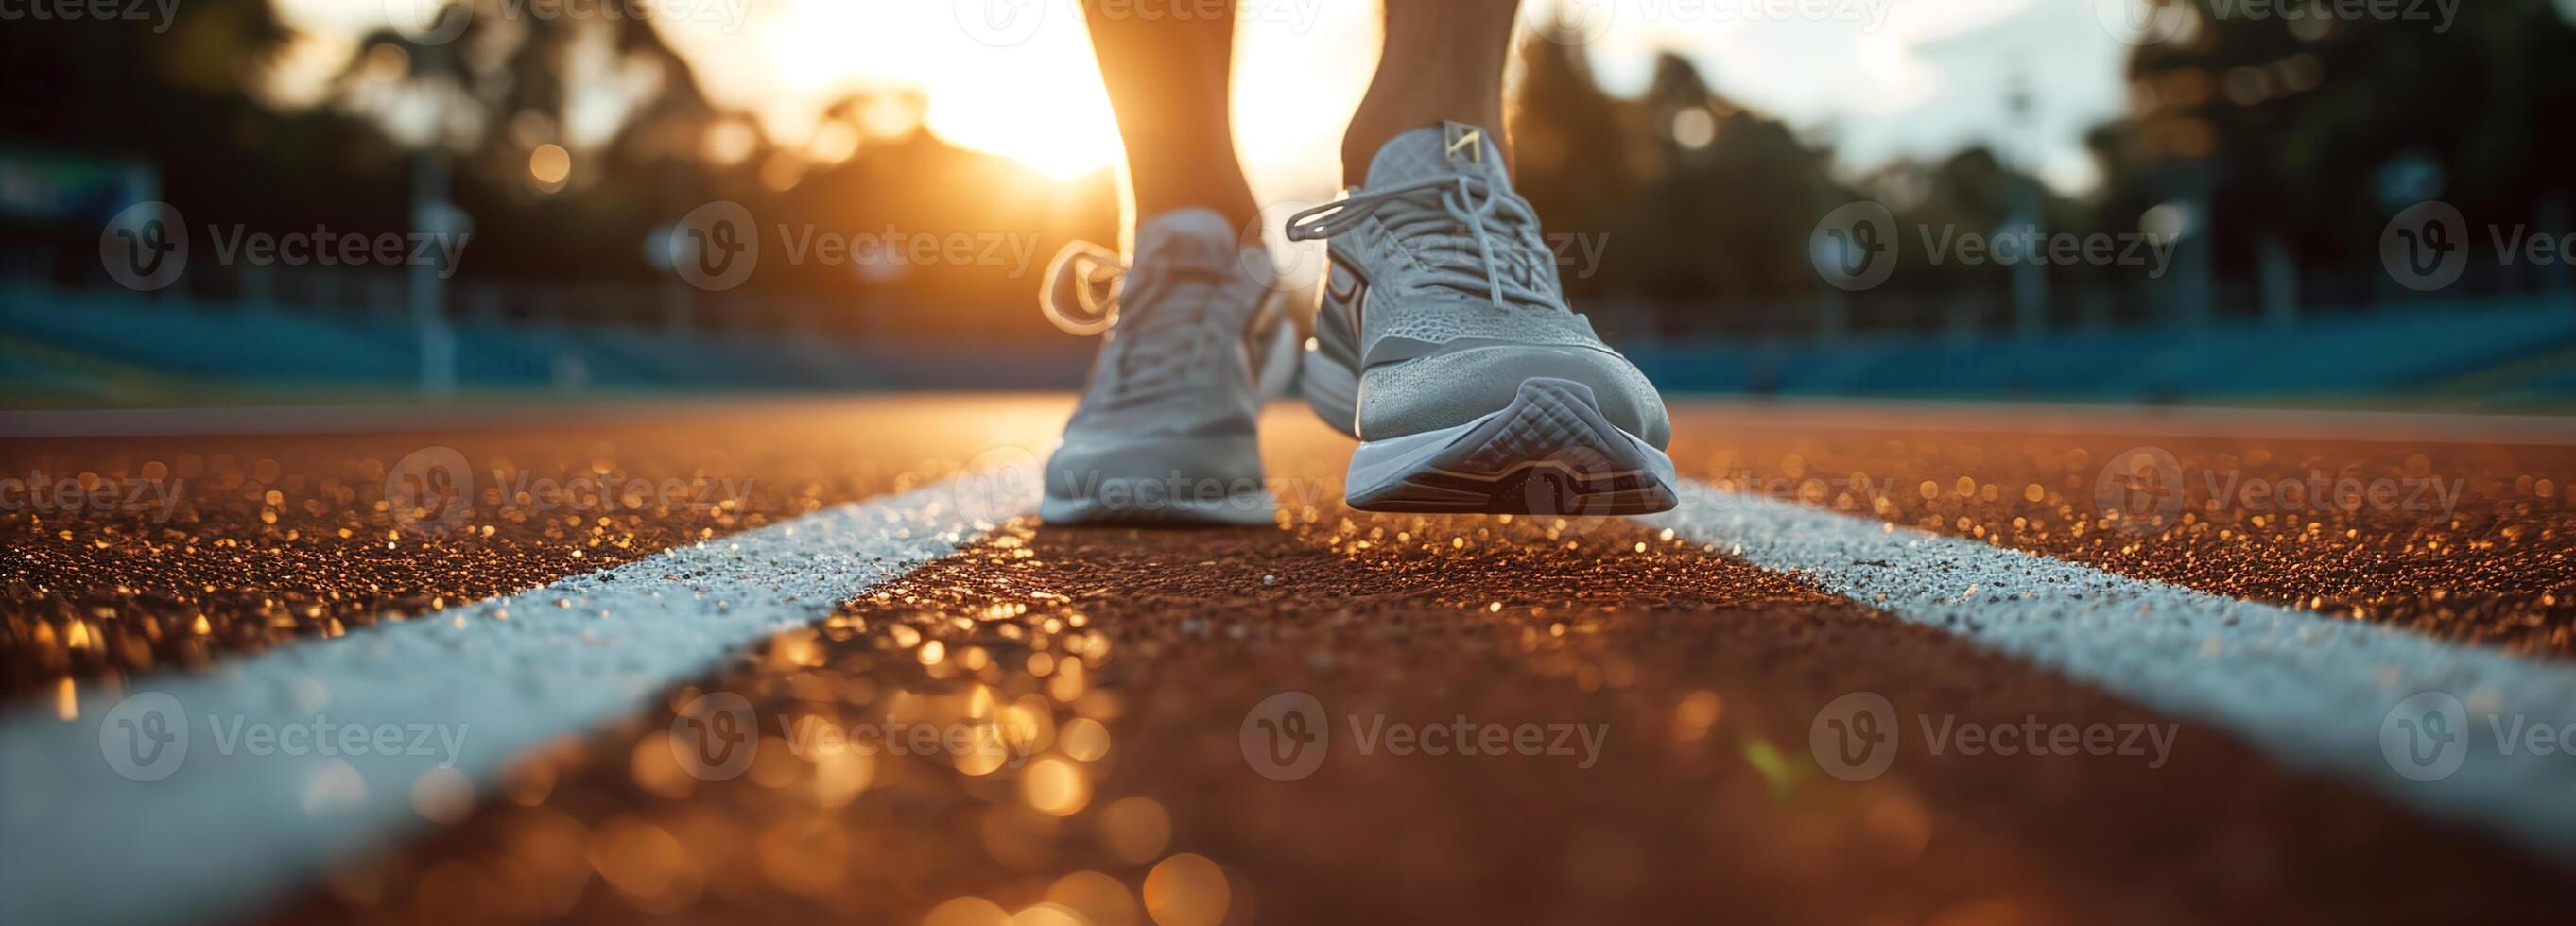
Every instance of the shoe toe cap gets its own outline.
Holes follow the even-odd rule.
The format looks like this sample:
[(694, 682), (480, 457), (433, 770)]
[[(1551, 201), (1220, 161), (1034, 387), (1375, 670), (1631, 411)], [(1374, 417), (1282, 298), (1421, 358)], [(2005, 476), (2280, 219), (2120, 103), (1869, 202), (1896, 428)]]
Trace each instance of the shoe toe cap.
[(1570, 380), (1590, 387), (1605, 420), (1660, 449), (1669, 445), (1670, 430), (1666, 409), (1652, 384), (1625, 357), (1601, 348), (1553, 346), (1487, 346), (1456, 350), (1371, 369), (1361, 377), (1357, 417), (1361, 437), (1372, 440), (1463, 425), (1509, 404), (1523, 381), (1536, 377)]
[(1045, 471), (1046, 493), (1061, 498), (1096, 498), (1108, 493), (1126, 497), (1151, 496), (1194, 497), (1205, 494), (1231, 494), (1262, 487), (1263, 474), (1256, 443), (1247, 437), (1144, 436), (1118, 437), (1090, 434), (1070, 434), (1050, 458)]

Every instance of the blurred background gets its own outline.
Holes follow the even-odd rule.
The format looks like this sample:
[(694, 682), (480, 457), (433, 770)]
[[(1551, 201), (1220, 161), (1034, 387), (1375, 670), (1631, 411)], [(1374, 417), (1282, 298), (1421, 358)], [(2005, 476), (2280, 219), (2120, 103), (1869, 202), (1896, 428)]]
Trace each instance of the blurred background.
[[(1048, 258), (1071, 239), (1117, 241), (1116, 136), (1073, 0), (125, 0), (107, 4), (22, 3), (0, 19), (0, 404), (22, 408), (1078, 386), (1093, 345), (1052, 328), (1033, 307)], [(1510, 92), (1520, 184), (1547, 222), (1573, 302), (1667, 390), (1732, 394), (2562, 410), (2576, 401), (2576, 0), (1528, 0)], [(1238, 0), (1238, 139), (1273, 220), (1335, 194), (1340, 129), (1376, 61), (1378, 4), (1327, 0)], [(1316, 255), (1282, 249), (1286, 285), (1309, 285)]]

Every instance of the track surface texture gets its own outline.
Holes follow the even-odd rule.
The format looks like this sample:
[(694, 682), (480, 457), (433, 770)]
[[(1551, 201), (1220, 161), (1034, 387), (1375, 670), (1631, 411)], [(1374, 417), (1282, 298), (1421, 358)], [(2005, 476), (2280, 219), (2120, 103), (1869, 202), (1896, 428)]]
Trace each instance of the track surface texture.
[[(509, 757), (495, 781), (412, 790), (418, 825), (359, 845), (253, 914), (302, 922), (754, 921), (939, 923), (1588, 922), (2046, 923), (2542, 921), (2563, 910), (2576, 870), (2467, 824), (2422, 817), (2363, 782), (2278, 764), (2259, 739), (2171, 717), (1653, 526), (1623, 520), (1370, 515), (1339, 504), (1347, 442), (1284, 405), (1263, 422), (1280, 525), (1212, 531), (1050, 527), (1013, 513), (999, 486), (976, 484), (947, 503), (992, 515), (989, 534), (639, 704), (630, 718)], [(179, 486), (169, 509), (0, 511), (0, 682), (13, 706), (92, 726), (127, 687), (167, 672), (204, 672), (500, 596), (1041, 453), (1068, 404), (1035, 397), (711, 407), (534, 428), (381, 430), (343, 435), (45, 439), (0, 441), (6, 475)], [(2575, 650), (2576, 430), (2525, 424), (2501, 433), (2239, 414), (1677, 405), (1674, 461), (1686, 479), (2230, 596), (2297, 608), (2561, 667)], [(1855, 692), (1885, 697), (1903, 731), (1893, 765), (1846, 777), (1813, 737)], [(425, 527), (394, 481), (424, 448), (451, 450), (477, 475), (465, 515)], [(2108, 729), (2100, 754), (2040, 755), (1922, 747), (1937, 730)], [(637, 504), (519, 499), (512, 486), (587, 476), (656, 483)], [(719, 710), (743, 719), (715, 746), (701, 736)], [(0, 858), (43, 848), (0, 833)]]

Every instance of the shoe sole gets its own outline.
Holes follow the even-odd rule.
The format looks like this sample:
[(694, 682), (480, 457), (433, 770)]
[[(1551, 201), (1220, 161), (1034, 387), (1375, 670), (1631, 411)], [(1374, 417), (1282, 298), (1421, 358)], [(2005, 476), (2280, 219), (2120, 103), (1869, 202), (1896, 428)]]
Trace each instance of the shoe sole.
[(1267, 326), (1267, 330), (1255, 336), (1253, 349), (1257, 354), (1255, 394), (1264, 405), (1285, 396), (1291, 385), (1300, 380), (1304, 359), (1298, 329), (1285, 307), (1286, 295), (1274, 293), (1271, 301), (1277, 305), (1264, 307), (1259, 324)]
[[(1259, 468), (1229, 472), (1211, 462), (1251, 456), (1251, 435), (1219, 437), (1173, 437), (1115, 440), (1104, 445), (1083, 446), (1085, 458), (1117, 460), (1114, 469), (1059, 472), (1058, 467), (1075, 445), (1072, 439), (1047, 460), (1038, 513), (1044, 523), (1128, 526), (1271, 525), (1277, 506)], [(1074, 494), (1057, 494), (1059, 486), (1070, 488)]]
[(1675, 508), (1677, 475), (1667, 454), (1606, 421), (1589, 386), (1560, 378), (1524, 379), (1509, 405), (1464, 424), (1442, 430), (1364, 442), (1353, 455), (1345, 493), (1352, 508), (1383, 512), (1521, 514), (1576, 516), (1649, 514)]
[(1043, 523), (1056, 526), (1169, 527), (1202, 526), (1272, 526), (1275, 522), (1275, 501), (1266, 491), (1256, 495), (1236, 495), (1213, 501), (1193, 499), (1157, 501), (1149, 505), (1135, 502), (1110, 503), (1097, 498), (1069, 498), (1047, 494), (1040, 499), (1039, 516)]
[(1299, 368), (1298, 387), (1312, 410), (1326, 423), (1346, 435), (1355, 436), (1358, 380), (1348, 367), (1325, 356), (1318, 349), (1307, 349)]
[[(1163, 480), (1129, 480), (1128, 485), (1154, 491), (1129, 491), (1116, 503), (1094, 496), (1061, 496), (1048, 492), (1041, 495), (1038, 513), (1042, 522), (1052, 525), (1120, 526), (1129, 527), (1268, 526), (1275, 524), (1276, 501), (1267, 488), (1253, 493), (1233, 493), (1218, 499), (1164, 498)], [(1274, 296), (1281, 305), (1265, 305), (1261, 312), (1264, 329), (1246, 342), (1258, 372), (1253, 388), (1259, 405), (1281, 397), (1298, 377), (1301, 357), (1296, 329), (1284, 313), (1284, 297)], [(1142, 455), (1181, 450), (1197, 438), (1180, 438), (1137, 450)], [(1257, 470), (1248, 477), (1215, 478), (1214, 483), (1232, 485), (1246, 478), (1259, 482)], [(1170, 461), (1172, 472), (1184, 472), (1194, 464), (1187, 459)]]

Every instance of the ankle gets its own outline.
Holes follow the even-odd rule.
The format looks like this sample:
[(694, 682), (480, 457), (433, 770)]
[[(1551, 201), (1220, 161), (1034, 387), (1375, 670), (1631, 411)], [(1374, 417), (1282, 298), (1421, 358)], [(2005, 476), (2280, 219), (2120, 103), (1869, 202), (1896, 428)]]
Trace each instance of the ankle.
[(1247, 182), (1228, 151), (1223, 170), (1210, 170), (1207, 161), (1137, 164), (1129, 167), (1127, 189), (1128, 219), (1131, 226), (1177, 210), (1199, 208), (1214, 211), (1238, 229), (1238, 236), (1248, 241), (1258, 235), (1259, 207)]
[(1385, 3), (1384, 55), (1344, 138), (1343, 153), (1346, 184), (1363, 184), (1369, 163), (1388, 141), (1407, 131), (1458, 121), (1485, 129), (1498, 145), (1502, 142), (1501, 82), (1514, 37), (1516, 0), (1411, 0)]
[(1138, 197), (1133, 201), (1128, 223), (1131, 229), (1164, 215), (1184, 209), (1203, 209), (1215, 212), (1235, 228), (1239, 239), (1246, 242), (1256, 240), (1259, 234), (1259, 210), (1246, 190), (1232, 195), (1208, 192), (1194, 194), (1174, 193), (1156, 198)]
[(1484, 128), (1509, 165), (1510, 148), (1502, 133), (1502, 119), (1499, 102), (1474, 103), (1470, 102), (1446, 106), (1426, 105), (1372, 106), (1374, 100), (1364, 102), (1345, 133), (1341, 150), (1345, 186), (1359, 186), (1367, 181), (1367, 171), (1380, 150), (1395, 137), (1413, 130), (1436, 127), (1445, 122), (1455, 122)]

